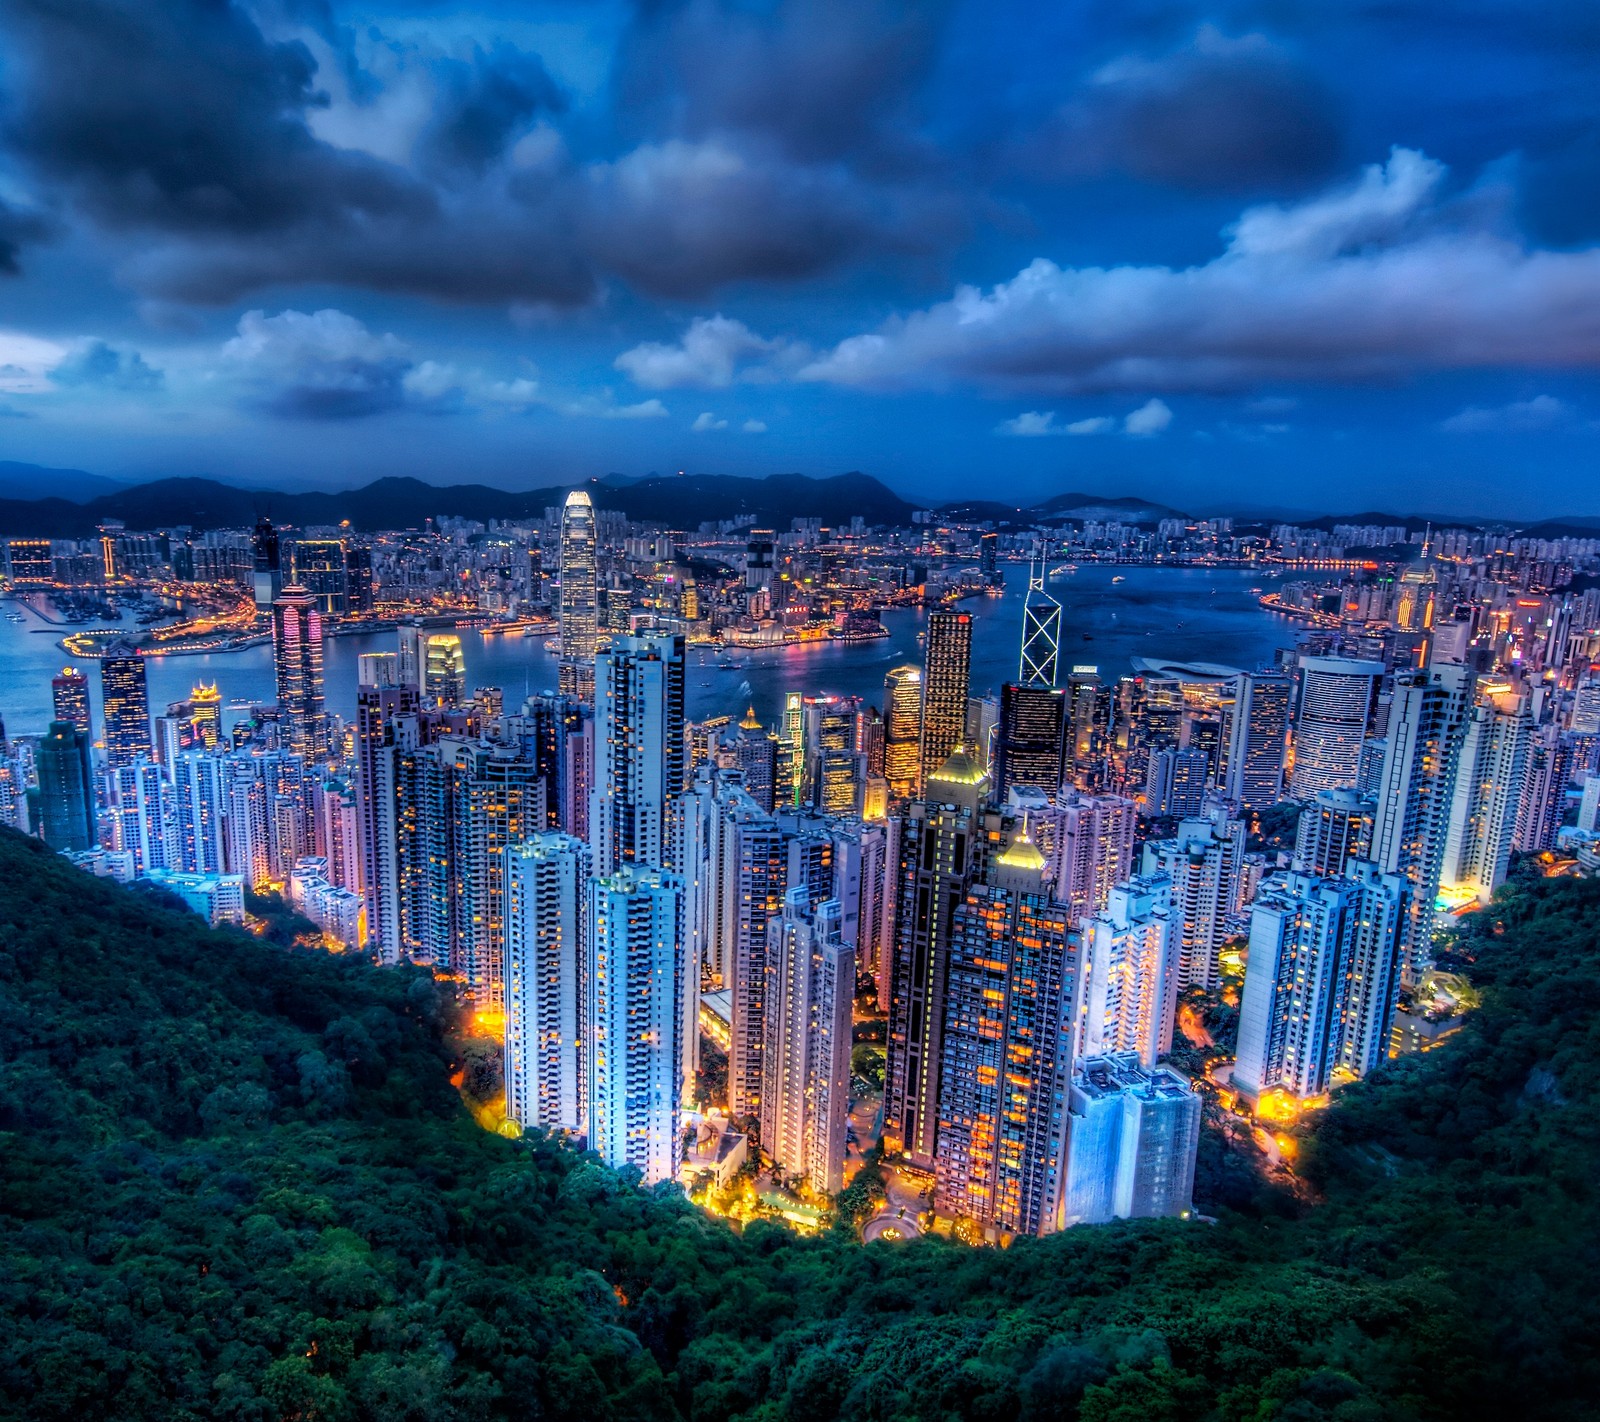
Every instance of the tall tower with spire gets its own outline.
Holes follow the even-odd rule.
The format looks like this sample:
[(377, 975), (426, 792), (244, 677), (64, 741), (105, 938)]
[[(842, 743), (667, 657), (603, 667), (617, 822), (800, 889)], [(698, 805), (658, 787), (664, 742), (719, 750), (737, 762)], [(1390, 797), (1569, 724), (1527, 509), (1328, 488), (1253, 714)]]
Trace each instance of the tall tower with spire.
[(1018, 682), (1025, 686), (1054, 687), (1058, 675), (1061, 637), (1062, 607), (1045, 589), (1046, 561), (1041, 548), (1037, 557), (1030, 559), (1028, 591), (1023, 611), (1023, 626)]
[(588, 493), (580, 489), (569, 493), (563, 510), (560, 535), (559, 688), (563, 695), (591, 703), (594, 693), (594, 660), (598, 647), (598, 596), (597, 533), (593, 507)]

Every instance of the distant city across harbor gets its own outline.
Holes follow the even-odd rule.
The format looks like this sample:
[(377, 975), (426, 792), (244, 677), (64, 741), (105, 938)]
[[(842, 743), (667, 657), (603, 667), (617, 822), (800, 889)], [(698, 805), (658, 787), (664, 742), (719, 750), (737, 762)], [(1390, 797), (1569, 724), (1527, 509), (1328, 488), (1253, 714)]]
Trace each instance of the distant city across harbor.
[[(1074, 665), (1096, 665), (1107, 680), (1133, 673), (1135, 656), (1181, 663), (1218, 663), (1247, 670), (1271, 660), (1278, 648), (1293, 646), (1295, 628), (1258, 603), (1262, 571), (1107, 564), (1054, 569), (1048, 587), (1063, 606), (1062, 676)], [(686, 698), (689, 717), (739, 716), (750, 705), (766, 726), (776, 722), (785, 693), (796, 691), (859, 695), (872, 705), (881, 703), (884, 673), (894, 665), (922, 660), (918, 638), (927, 616), (921, 610), (889, 609), (880, 614), (890, 636), (861, 642), (829, 641), (765, 650), (742, 647), (723, 655), (696, 647), (688, 659)], [(0, 621), (0, 702), (10, 734), (40, 734), (50, 720), (50, 676), (71, 660), (58, 644), (62, 630), (23, 610), (24, 622)], [(196, 683), (216, 683), (223, 697), (225, 722), (275, 698), (272, 649), (266, 642), (237, 651), (148, 658), (151, 706), (185, 700)], [(1027, 565), (1008, 562), (1005, 594), (967, 598), (959, 605), (974, 616), (971, 684), (975, 694), (994, 692), (1016, 673)], [(468, 685), (502, 687), (508, 706), (524, 694), (555, 687), (557, 659), (542, 634), (484, 636), (474, 629), (461, 629)], [(331, 637), (325, 642), (328, 708), (349, 720), (354, 719), (357, 657), (366, 652), (394, 649), (394, 633)], [(130, 617), (129, 634), (143, 630)], [(89, 678), (98, 699), (98, 678)]]

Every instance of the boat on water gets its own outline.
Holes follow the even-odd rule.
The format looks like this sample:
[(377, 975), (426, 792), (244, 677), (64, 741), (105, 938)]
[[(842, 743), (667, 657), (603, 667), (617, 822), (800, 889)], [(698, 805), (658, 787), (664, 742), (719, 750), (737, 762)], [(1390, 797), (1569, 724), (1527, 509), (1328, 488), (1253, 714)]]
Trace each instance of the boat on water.
[(1112, 584), (1116, 584), (1124, 582), (1127, 579), (1122, 575), (1116, 575), (1111, 579)]

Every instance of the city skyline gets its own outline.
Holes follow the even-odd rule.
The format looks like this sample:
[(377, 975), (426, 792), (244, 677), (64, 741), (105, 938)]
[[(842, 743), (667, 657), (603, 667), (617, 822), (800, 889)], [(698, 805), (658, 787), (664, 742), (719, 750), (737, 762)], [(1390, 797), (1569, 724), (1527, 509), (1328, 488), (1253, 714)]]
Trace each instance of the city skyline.
[(0, 0), (0, 1410), (5, 1422), (1244, 1422), (1572, 1422), (1600, 1415), (1592, 1281), (1600, 1181), (1600, 16), (1598, 0), (1131, 0)]
[[(1193, 1216), (1201, 1098), (1262, 1123), (1302, 1111), (1452, 1027), (1430, 994), (1458, 926), (1520, 872), (1582, 872), (1600, 862), (1600, 538), (1381, 523), (1270, 524), (1090, 511), (992, 519), (988, 507), (764, 526), (749, 512), (680, 529), (629, 517), (578, 489), (522, 520), (430, 518), (422, 529), (298, 528), (261, 515), (246, 529), (103, 525), (94, 537), (0, 537), (8, 623), (57, 625), (55, 650), (99, 665), (98, 685), (71, 664), (40, 673), (52, 717), (44, 735), (0, 733), (0, 821), (35, 834), (89, 873), (164, 888), (213, 924), (265, 927), (280, 910), (298, 915), (303, 942), (444, 980), (500, 1047), (505, 1131), (547, 1130), (712, 1211), (747, 1221), (755, 1197), (797, 1221), (840, 1207), (857, 1181), (887, 1171), (877, 1228), (948, 1230), (974, 1244), (1139, 1216)], [(1172, 655), (1172, 593), (1188, 576), (1255, 578), (1247, 603), (1271, 634), (1246, 665)], [(1076, 660), (1144, 599), (1154, 613), (1125, 663)], [(259, 645), (273, 667), (270, 698), (229, 700), (229, 668)], [(192, 651), (207, 659), (181, 701), (152, 696), (150, 672)], [(854, 656), (858, 691), (823, 690), (814, 654)], [(775, 653), (764, 720), (733, 675)], [(886, 622), (908, 612), (919, 629), (909, 661)], [(731, 1138), (743, 1140), (738, 1189), (723, 1165)], [(479, 649), (504, 643), (521, 651), (490, 664)]]
[(1580, 313), (1600, 296), (1591, 34), (1573, 6), (1473, 7), (1440, 25), (1433, 0), (1328, 14), (1211, 3), (1076, 16), (1026, 0), (993, 7), (862, 3), (475, 6), (443, 15), (396, 0), (373, 9), (181, 4), (152, 10), (100, 0), (71, 9), (19, 4), (0, 21), (8, 52), (0, 221), (0, 395), (8, 458), (121, 478), (204, 474), (257, 486), (335, 487), (390, 473), (527, 488), (607, 473), (868, 473), (933, 502), (961, 497), (975, 473), (1020, 503), (1071, 487), (1142, 496), (1204, 513), (1230, 507), (1306, 510), (1306, 489), (1339, 488), (1342, 511), (1460, 508), (1525, 518), (1593, 513), (1600, 344)]

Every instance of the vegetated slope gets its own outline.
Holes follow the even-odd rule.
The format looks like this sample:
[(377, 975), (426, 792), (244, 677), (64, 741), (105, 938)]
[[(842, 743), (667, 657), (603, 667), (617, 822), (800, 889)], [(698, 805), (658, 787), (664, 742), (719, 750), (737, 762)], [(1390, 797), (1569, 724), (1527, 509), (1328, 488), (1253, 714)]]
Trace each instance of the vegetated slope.
[(1003, 1251), (798, 1238), (761, 1223), (739, 1236), (664, 1189), (651, 1194), (550, 1141), (510, 1142), (475, 1129), (450, 1086), (449, 1004), (424, 974), (267, 946), (83, 875), (31, 842), (0, 832), (0, 1416), (30, 1419), (799, 1419), (1313, 1419), (1583, 1417), (1596, 1387), (1593, 1212), (1600, 1143), (1594, 1085), (1600, 1048), (1599, 885), (1535, 885), (1495, 911), (1506, 931), (1471, 942), (1489, 1003), (1452, 1046), (1348, 1093), (1305, 1149), (1327, 1202), (1300, 1219), (1266, 1213), (1083, 1229)]

